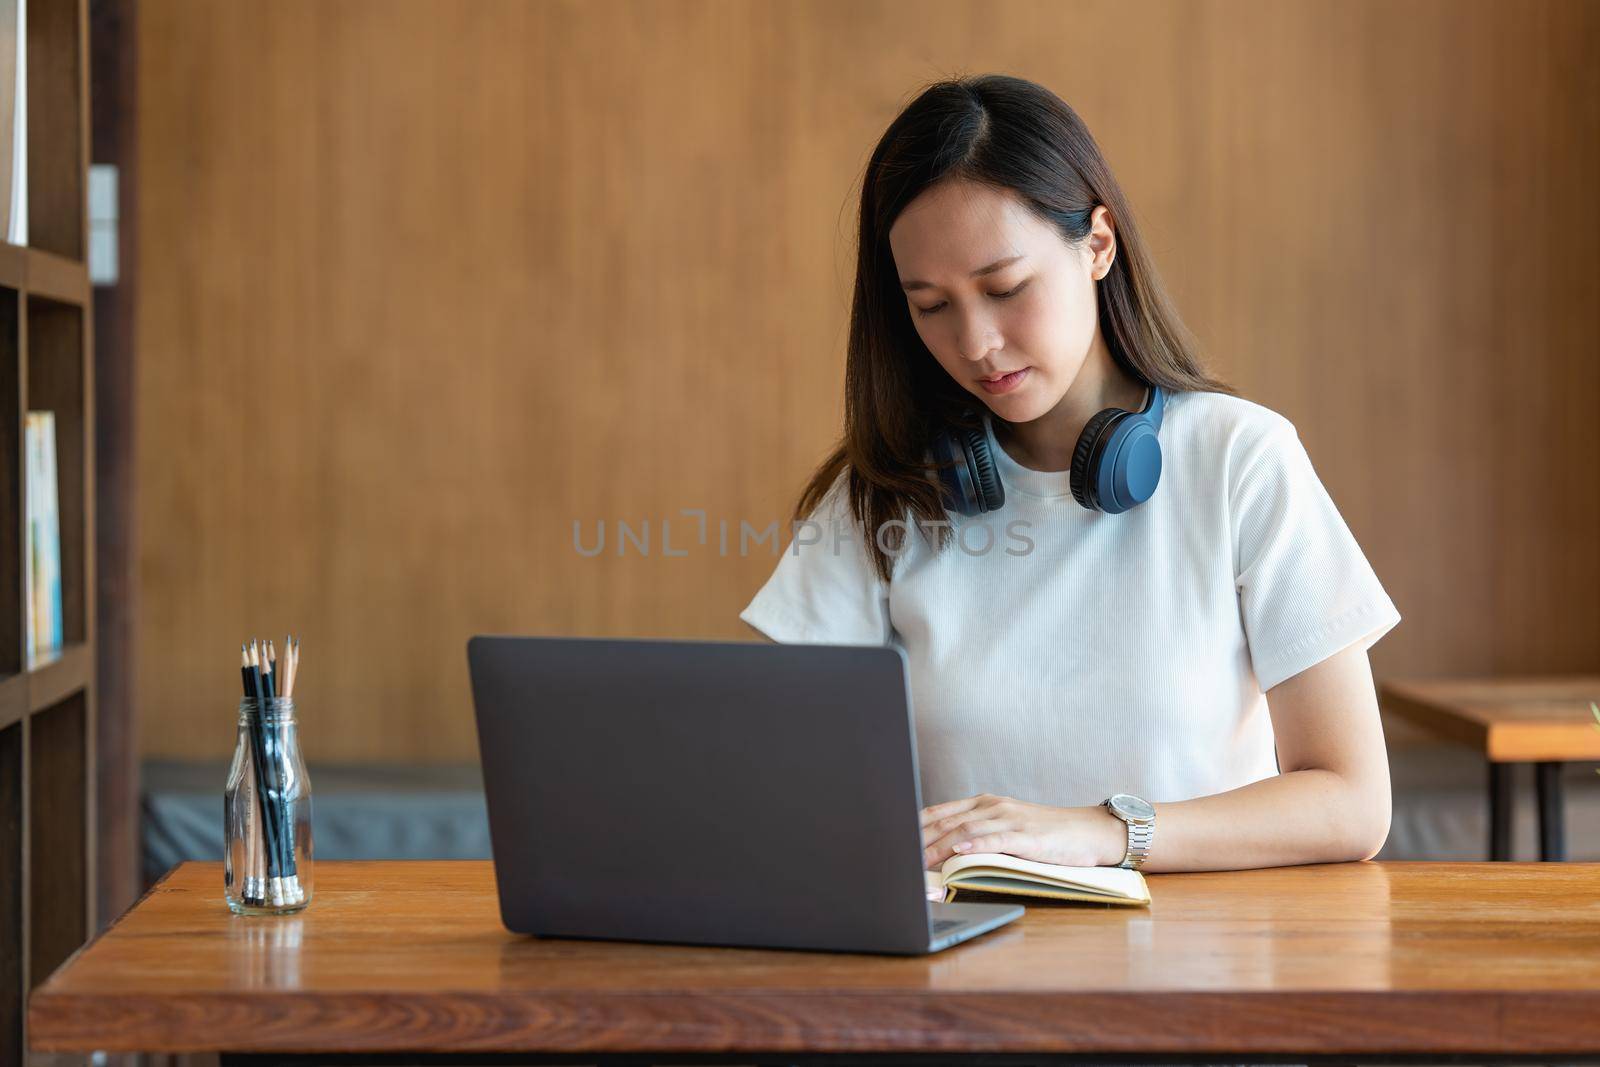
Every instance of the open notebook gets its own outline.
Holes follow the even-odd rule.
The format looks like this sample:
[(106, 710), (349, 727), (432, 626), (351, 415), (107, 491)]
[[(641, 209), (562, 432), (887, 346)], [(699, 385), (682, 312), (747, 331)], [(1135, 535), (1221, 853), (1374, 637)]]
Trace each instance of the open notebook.
[(1074, 867), (1039, 862), (1004, 854), (983, 853), (951, 857), (938, 871), (924, 871), (929, 900), (948, 902), (955, 899), (958, 891), (989, 893), (1123, 905), (1149, 905), (1150, 897), (1146, 881), (1139, 871), (1116, 867)]

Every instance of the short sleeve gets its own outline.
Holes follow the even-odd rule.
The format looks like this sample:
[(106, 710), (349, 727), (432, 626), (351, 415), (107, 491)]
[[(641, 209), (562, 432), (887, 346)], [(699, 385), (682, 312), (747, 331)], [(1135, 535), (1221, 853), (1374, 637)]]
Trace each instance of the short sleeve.
[(1234, 539), (1236, 583), (1242, 620), (1259, 686), (1264, 691), (1357, 642), (1367, 649), (1399, 622), (1400, 616), (1320, 480), (1292, 424), (1280, 418), (1242, 449), (1230, 474), (1230, 508)]
[(842, 475), (809, 518), (796, 526), (771, 576), (738, 617), (780, 643), (883, 645), (890, 640), (887, 587), (875, 569), (849, 507)]

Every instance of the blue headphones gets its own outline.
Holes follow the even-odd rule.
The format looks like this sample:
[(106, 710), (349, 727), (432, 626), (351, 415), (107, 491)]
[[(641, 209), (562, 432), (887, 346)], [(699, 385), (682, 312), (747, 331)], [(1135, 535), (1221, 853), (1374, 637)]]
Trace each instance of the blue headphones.
[[(1070, 490), (1079, 504), (1088, 510), (1119, 514), (1151, 498), (1159, 481), (1162, 463), (1158, 434), (1166, 401), (1162, 387), (1151, 385), (1145, 405), (1137, 413), (1110, 407), (1095, 414), (1086, 424), (1076, 444), (1070, 468)], [(1004, 493), (984, 431), (949, 426), (937, 435), (932, 446), (944, 491), (946, 509), (969, 517), (999, 509), (1004, 504)]]

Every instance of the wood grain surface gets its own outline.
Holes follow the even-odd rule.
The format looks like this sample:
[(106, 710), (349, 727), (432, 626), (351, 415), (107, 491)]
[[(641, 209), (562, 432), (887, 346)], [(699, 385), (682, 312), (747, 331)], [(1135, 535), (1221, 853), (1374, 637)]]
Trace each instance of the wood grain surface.
[(30, 1037), (39, 1050), (562, 1051), (932, 1051), (1416, 1053), (1493, 1052), (1600, 1053), (1600, 864), (1353, 864), (1151, 877), (1150, 910), (1066, 905), (1031, 906), (1019, 922), (934, 956), (902, 957), (527, 938), (503, 930), (489, 862), (321, 863), (313, 906), (295, 918), (234, 917), (224, 906), (220, 863), (188, 863), (174, 870), (116, 924), (47, 980), (31, 998)]
[(1478, 748), (1492, 762), (1600, 761), (1600, 733), (1590, 703), (1600, 703), (1600, 675), (1542, 678), (1513, 678), (1390, 680), (1381, 684), (1381, 698), (1384, 709), (1437, 734)]
[[(737, 616), (777, 563), (765, 548), (717, 554), (717, 521), (779, 521), (840, 428), (858, 180), (874, 141), (921, 84), (955, 72), (1006, 71), (1044, 83), (1079, 111), (1120, 179), (1178, 306), (1221, 375), (1294, 422), (1323, 481), (1405, 620), (1372, 651), (1376, 676), (1592, 670), (1600, 631), (1600, 443), (1593, 419), (1600, 388), (1600, 105), (1600, 4), (1559, 0), (1093, 0), (1089, 1), (629, 0), (537, 4), (511, 0), (145, 0), (138, 10), (139, 179), (137, 452), (141, 743), (146, 756), (225, 759), (231, 749), (237, 643), (254, 633), (304, 637), (301, 713), (308, 760), (453, 762), (476, 758), (464, 645), (473, 632), (748, 638)], [(650, 523), (651, 555), (616, 555), (620, 522)], [(609, 534), (602, 556), (574, 552), (573, 521)], [(685, 508), (707, 509), (710, 548), (699, 542)], [(662, 554), (663, 521), (684, 557)]]

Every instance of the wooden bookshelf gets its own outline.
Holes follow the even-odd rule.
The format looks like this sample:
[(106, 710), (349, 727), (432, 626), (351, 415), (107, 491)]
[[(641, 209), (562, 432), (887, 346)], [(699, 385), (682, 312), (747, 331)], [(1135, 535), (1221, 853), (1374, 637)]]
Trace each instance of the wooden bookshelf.
[[(95, 926), (95, 661), (93, 526), (94, 475), (91, 292), (86, 266), (88, 133), (87, 0), (27, 4), (28, 248), (0, 243), (0, 479), (5, 520), (0, 529), (0, 1063), (29, 1063), (25, 1010), (28, 994), (89, 937)], [(32, 408), (55, 411), (65, 648), (55, 659), (35, 665), (26, 663), (24, 414)]]

